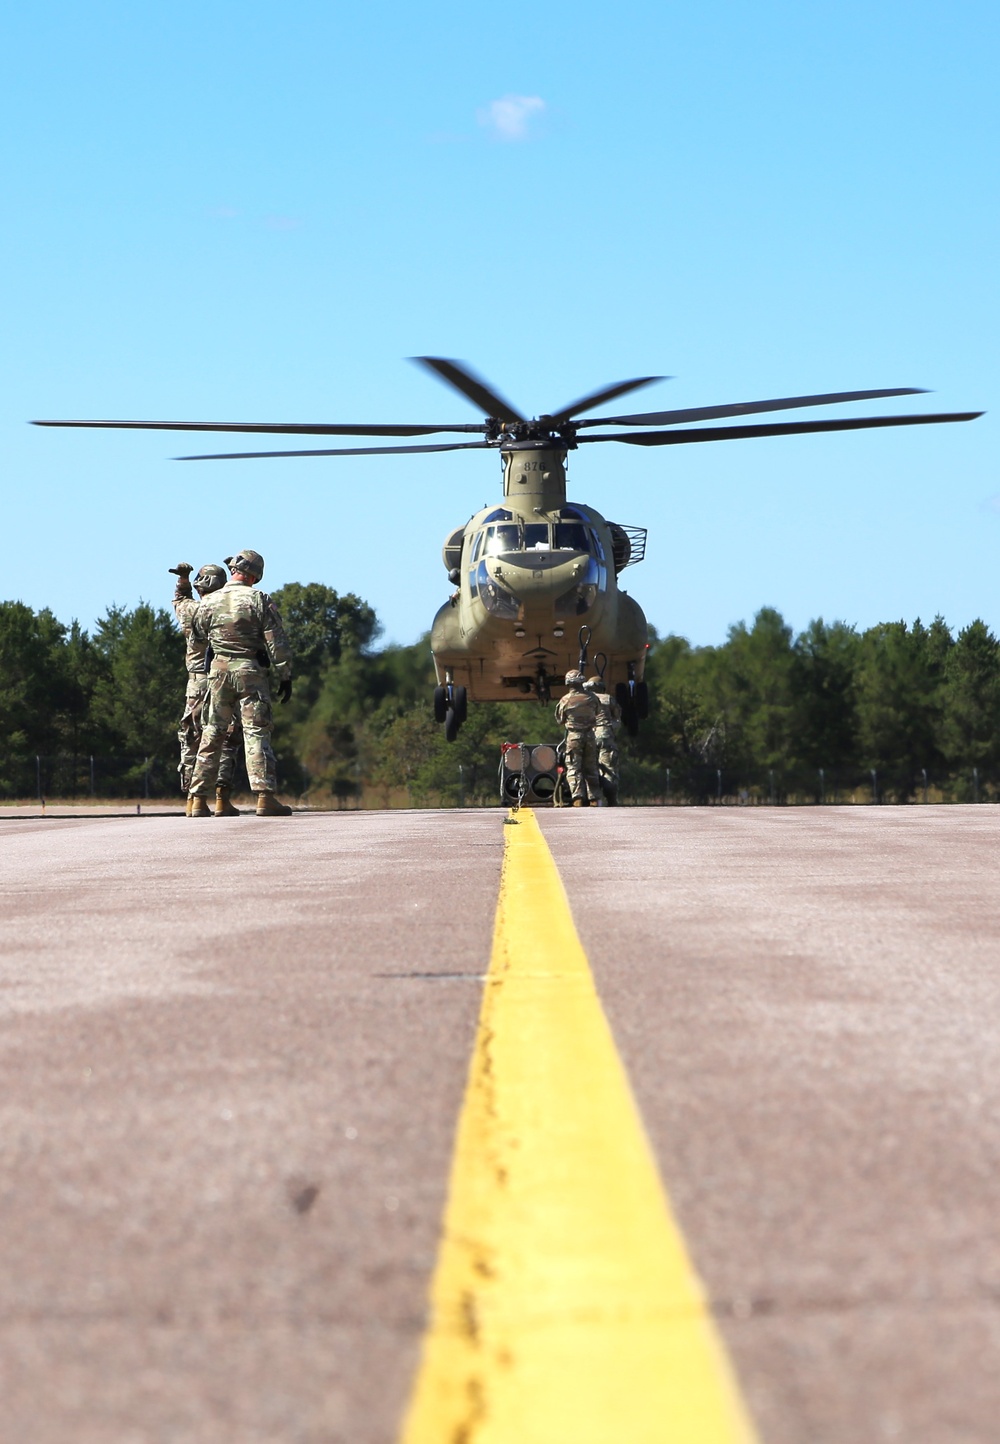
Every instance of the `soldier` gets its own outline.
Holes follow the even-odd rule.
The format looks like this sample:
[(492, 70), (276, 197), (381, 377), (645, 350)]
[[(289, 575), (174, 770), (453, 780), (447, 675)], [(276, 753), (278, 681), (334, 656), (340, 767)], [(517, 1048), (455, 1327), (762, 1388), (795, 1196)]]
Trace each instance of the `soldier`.
[[(187, 682), (184, 711), (178, 731), (180, 750), (179, 770), (182, 790), (187, 799), (186, 812), (190, 816), (191, 800), (188, 796), (195, 762), (202, 735), (202, 714), (209, 683), (206, 659), (207, 644), (192, 635), (192, 619), (200, 602), (192, 595), (191, 564), (181, 563), (168, 571), (178, 577), (173, 599), (173, 608), (186, 642)], [(239, 723), (235, 721), (223, 745), (218, 781), (216, 815), (239, 815), (229, 800), (241, 738)], [(226, 581), (224, 568), (215, 564), (206, 564), (196, 574), (193, 585), (200, 598), (220, 589)]]
[(600, 707), (595, 698), (584, 689), (584, 677), (582, 672), (575, 670), (565, 674), (565, 685), (570, 689), (556, 705), (555, 718), (566, 730), (566, 775), (573, 798), (573, 807), (597, 805), (602, 797), (594, 729), (600, 715)]
[(598, 765), (605, 799), (608, 805), (616, 805), (619, 783), (617, 734), (620, 728), (622, 716), (620, 706), (605, 688), (604, 681), (600, 675), (594, 675), (585, 684), (585, 689), (599, 702), (601, 713), (595, 728), (595, 737), (598, 754)]
[(210, 816), (207, 800), (216, 782), (226, 730), (237, 711), (242, 722), (247, 769), (251, 789), (257, 794), (257, 816), (286, 816), (293, 810), (276, 799), (276, 764), (270, 741), (272, 718), (269, 670), (273, 668), (280, 702), (287, 702), (291, 695), (291, 655), (278, 611), (268, 594), (253, 589), (265, 570), (262, 556), (247, 548), (225, 559), (231, 573), (230, 581), (201, 602), (192, 620), (193, 634), (211, 647), (213, 653), (202, 738), (190, 788), (192, 798), (191, 817)]

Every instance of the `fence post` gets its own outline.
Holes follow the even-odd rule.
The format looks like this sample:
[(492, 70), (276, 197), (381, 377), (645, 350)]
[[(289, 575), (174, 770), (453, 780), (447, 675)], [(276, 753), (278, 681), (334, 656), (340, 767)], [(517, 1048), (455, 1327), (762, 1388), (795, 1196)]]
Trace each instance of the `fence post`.
[(979, 803), (979, 781), (978, 768), (973, 766), (973, 799), (975, 803)]
[(769, 805), (774, 806), (774, 776), (773, 769), (769, 769)]
[(665, 804), (670, 806), (671, 798), (671, 770), (669, 767), (665, 769), (666, 779), (666, 783)]
[(878, 801), (877, 786), (877, 769), (870, 769), (872, 781), (872, 803), (876, 805)]
[(928, 801), (928, 779), (927, 770), (924, 766), (921, 770), (923, 782), (923, 801), (925, 805)]
[(95, 797), (95, 767), (93, 755), (89, 755), (89, 771), (90, 795)]
[(459, 808), (465, 808), (465, 791), (464, 768), (464, 764), (459, 764), (458, 768), (459, 778)]
[(149, 797), (149, 757), (144, 757), (144, 797), (147, 801)]
[(722, 791), (722, 771), (720, 767), (717, 771), (717, 803), (721, 803)]
[(819, 768), (820, 792), (820, 803), (821, 805), (825, 804), (825, 772), (823, 768)]
[(43, 803), (40, 761), (40, 756), (36, 754), (36, 776), (37, 796), (39, 803)]

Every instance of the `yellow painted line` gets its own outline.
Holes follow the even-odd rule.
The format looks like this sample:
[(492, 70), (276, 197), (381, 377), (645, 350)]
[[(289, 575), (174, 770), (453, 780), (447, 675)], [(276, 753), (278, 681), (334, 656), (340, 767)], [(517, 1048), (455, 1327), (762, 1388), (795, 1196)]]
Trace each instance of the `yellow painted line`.
[(402, 1433), (402, 1444), (752, 1444), (754, 1433), (668, 1204), (575, 928), (558, 871), (532, 812), (522, 809), (505, 829), (506, 846), (491, 960), (457, 1140), (423, 1357)]

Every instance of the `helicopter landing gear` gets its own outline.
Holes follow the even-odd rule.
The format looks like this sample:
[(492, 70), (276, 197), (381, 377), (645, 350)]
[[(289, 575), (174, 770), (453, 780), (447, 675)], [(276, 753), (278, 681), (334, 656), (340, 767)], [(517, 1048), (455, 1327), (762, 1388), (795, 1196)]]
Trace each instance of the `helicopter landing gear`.
[(540, 668), (535, 679), (535, 691), (537, 699), (541, 705), (546, 705), (550, 700), (550, 680), (542, 667)]
[(444, 724), (445, 738), (448, 742), (455, 742), (460, 726), (467, 720), (467, 690), (464, 686), (456, 685), (449, 680), (446, 684), (437, 686), (434, 690), (434, 711), (435, 721)]

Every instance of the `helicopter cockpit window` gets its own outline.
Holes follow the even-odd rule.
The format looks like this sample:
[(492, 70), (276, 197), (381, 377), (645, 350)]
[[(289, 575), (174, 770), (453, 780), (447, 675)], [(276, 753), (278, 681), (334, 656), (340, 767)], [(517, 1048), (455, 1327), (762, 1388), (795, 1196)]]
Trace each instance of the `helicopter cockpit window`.
[(488, 526), (486, 533), (485, 555), (494, 556), (520, 550), (520, 529), (517, 523)]
[(485, 536), (485, 531), (481, 530), (476, 536), (474, 542), (470, 560), (471, 563), (475, 563), (479, 558), (482, 548)]
[(508, 510), (502, 508), (491, 511), (483, 520), (483, 524), (513, 520), (513, 514)]
[(548, 550), (550, 546), (549, 535), (549, 528), (547, 524), (535, 524), (529, 523), (524, 526), (524, 549), (529, 550)]
[(586, 552), (590, 549), (589, 535), (587, 527), (577, 522), (560, 522), (555, 525), (555, 548), (559, 550), (570, 550)]

